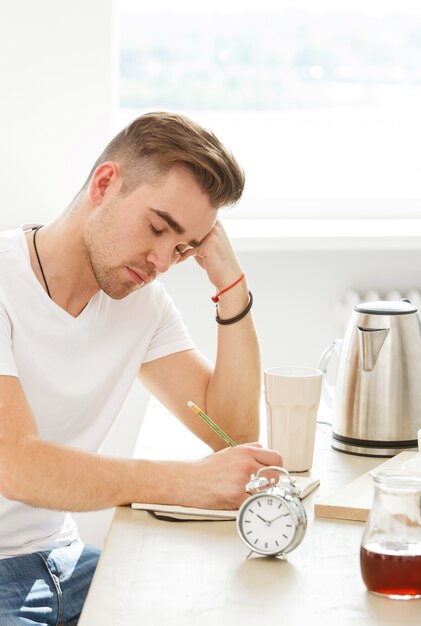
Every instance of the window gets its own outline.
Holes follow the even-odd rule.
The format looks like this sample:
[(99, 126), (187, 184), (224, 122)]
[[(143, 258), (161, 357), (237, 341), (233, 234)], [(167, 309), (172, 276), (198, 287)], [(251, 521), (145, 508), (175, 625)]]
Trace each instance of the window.
[(171, 110), (181, 112), (210, 128), (230, 147), (246, 171), (247, 183), (241, 212), (242, 217), (352, 216), (363, 217), (421, 217), (421, 172), (419, 155), (421, 140), (421, 3), (402, 0), (258, 0), (214, 0), (211, 4), (190, 0), (142, 2), (120, 0), (118, 7), (120, 54), (120, 103), (118, 128), (146, 110)]

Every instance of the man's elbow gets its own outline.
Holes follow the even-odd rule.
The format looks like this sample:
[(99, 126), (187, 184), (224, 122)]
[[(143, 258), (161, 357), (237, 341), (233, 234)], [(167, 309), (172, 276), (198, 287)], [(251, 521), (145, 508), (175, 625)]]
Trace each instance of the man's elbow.
[(259, 441), (260, 431), (260, 424), (259, 420), (250, 420), (250, 422), (241, 429), (238, 433), (236, 437), (236, 443), (241, 444), (255, 442)]
[(24, 486), (21, 480), (19, 480), (19, 473), (17, 465), (19, 459), (19, 455), (11, 450), (10, 447), (6, 450), (4, 445), (0, 443), (0, 492), (3, 497), (9, 500), (16, 501), (25, 501)]
[(7, 470), (0, 468), (0, 493), (5, 499), (17, 501), (21, 500), (16, 483), (13, 478)]

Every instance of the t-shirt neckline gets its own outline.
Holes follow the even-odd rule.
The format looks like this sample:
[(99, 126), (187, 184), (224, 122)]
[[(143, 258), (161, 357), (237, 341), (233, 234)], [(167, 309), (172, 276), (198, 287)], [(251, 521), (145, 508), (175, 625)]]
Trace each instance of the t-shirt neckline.
[(52, 308), (60, 314), (63, 318), (75, 323), (84, 319), (93, 305), (92, 303), (98, 299), (102, 293), (102, 291), (97, 292), (88, 302), (82, 311), (76, 317), (72, 315), (59, 305), (51, 298), (48, 295), (46, 291), (40, 283), (35, 274), (31, 265), (30, 253), (28, 243), (26, 236), (26, 232), (42, 225), (39, 223), (26, 223), (20, 226), (21, 238), (21, 243), (24, 251), (25, 257), (28, 263), (31, 274), (31, 278), (36, 284), (37, 289), (42, 291), (42, 293), (45, 298), (46, 305)]

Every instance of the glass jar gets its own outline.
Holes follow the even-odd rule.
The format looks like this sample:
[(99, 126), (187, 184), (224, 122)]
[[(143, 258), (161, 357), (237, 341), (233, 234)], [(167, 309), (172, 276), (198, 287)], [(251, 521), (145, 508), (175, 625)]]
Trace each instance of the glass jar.
[(421, 471), (408, 472), (402, 468), (371, 472), (375, 488), (374, 499), (362, 540), (360, 555), (361, 573), (368, 590), (373, 593), (395, 599), (421, 599)]

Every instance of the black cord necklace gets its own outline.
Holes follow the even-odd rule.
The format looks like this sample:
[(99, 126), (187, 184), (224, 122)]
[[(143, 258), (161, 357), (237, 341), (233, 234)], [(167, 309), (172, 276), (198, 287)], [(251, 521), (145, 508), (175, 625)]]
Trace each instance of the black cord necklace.
[(37, 232), (41, 227), (42, 229), (42, 225), (33, 229), (33, 242), (34, 248), (39, 266), (43, 279), (46, 289), (48, 296), (49, 296), (51, 300), (52, 298), (44, 272), (38, 252), (36, 244), (36, 236)]

